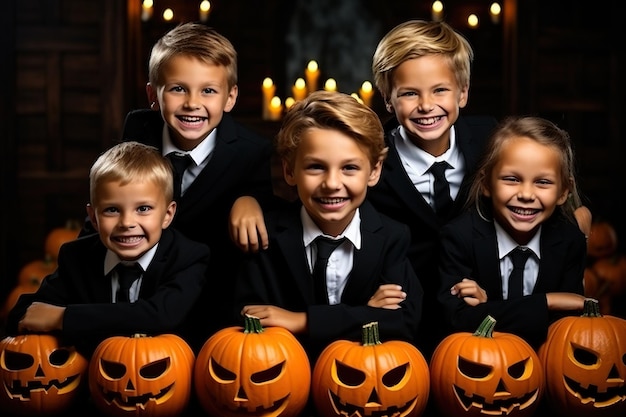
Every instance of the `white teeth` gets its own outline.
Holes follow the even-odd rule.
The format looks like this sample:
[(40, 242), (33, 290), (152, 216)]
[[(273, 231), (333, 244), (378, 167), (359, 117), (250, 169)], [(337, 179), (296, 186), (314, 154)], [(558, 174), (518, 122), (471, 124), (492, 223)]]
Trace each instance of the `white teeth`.
[(423, 125), (431, 125), (436, 123), (442, 117), (432, 117), (428, 118), (421, 118), (417, 120), (417, 123)]
[(531, 209), (513, 209), (513, 210), (516, 214), (525, 215), (532, 215), (537, 212), (537, 210)]
[(336, 198), (332, 199), (327, 198), (323, 199), (320, 199), (320, 202), (324, 204), (338, 204), (340, 203), (345, 199), (341, 198)]
[(182, 116), (181, 115), (180, 119), (186, 122), (194, 123), (195, 122), (199, 122), (203, 120), (204, 119), (200, 117)]
[(141, 237), (117, 237), (117, 240), (122, 243), (134, 243), (141, 240), (143, 238)]

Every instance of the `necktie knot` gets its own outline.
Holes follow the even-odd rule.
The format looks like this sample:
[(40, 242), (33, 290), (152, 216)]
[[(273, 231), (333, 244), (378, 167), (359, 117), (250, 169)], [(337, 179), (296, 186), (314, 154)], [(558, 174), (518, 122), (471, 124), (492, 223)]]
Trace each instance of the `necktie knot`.
[(449, 183), (445, 176), (445, 171), (452, 167), (445, 161), (434, 162), (429, 169), (434, 178), (434, 194), (433, 198), (435, 211), (440, 218), (446, 218), (452, 204), (452, 200), (450, 194), (450, 190)]
[(514, 268), (523, 268), (532, 251), (529, 249), (524, 249), (518, 246), (511, 253), (512, 261)]
[(193, 161), (190, 155), (186, 153), (174, 152), (170, 152), (167, 156), (171, 163), (173, 168), (174, 190), (174, 199), (178, 199), (181, 195), (182, 183), (182, 179), (185, 171), (190, 165)]
[(122, 263), (120, 263), (116, 266), (116, 270), (118, 277), (119, 289), (117, 295), (117, 302), (126, 302), (130, 301), (130, 289), (134, 281), (140, 277), (143, 271), (140, 265), (136, 263), (130, 265)]
[(320, 260), (327, 261), (334, 250), (345, 241), (346, 237), (339, 239), (332, 239), (322, 236), (318, 236), (315, 240), (317, 246), (317, 250), (316, 263)]

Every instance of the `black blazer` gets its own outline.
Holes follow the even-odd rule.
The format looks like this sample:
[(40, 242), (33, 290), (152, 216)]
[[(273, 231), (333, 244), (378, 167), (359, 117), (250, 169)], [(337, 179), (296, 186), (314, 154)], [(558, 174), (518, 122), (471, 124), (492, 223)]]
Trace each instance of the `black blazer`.
[(45, 278), (37, 292), (21, 296), (7, 318), (7, 332), (16, 334), (19, 321), (32, 301), (39, 301), (67, 307), (64, 314), (62, 335), (70, 339), (84, 353), (89, 357), (99, 342), (108, 336), (138, 333), (156, 334), (161, 333), (177, 333), (186, 339), (186, 334), (180, 334), (181, 326), (205, 284), (210, 251), (206, 245), (192, 241), (171, 228), (164, 230), (153, 259), (143, 275), (138, 301), (131, 303), (113, 303), (110, 277), (103, 272), (106, 249), (97, 234), (86, 236), (65, 244), (60, 248), (57, 271)]
[[(287, 209), (266, 213), (266, 219), (270, 240), (269, 249), (248, 256), (239, 274), (236, 296), (236, 314), (244, 306), (250, 304), (268, 304), (294, 311), (307, 313), (308, 334), (299, 338), (313, 359), (320, 350), (333, 340), (344, 339), (361, 340), (361, 326), (372, 321), (379, 321), (381, 340), (398, 339), (413, 341), (420, 318), (423, 291), (406, 256), (409, 243), (409, 235), (406, 226), (377, 213), (369, 203), (365, 202), (360, 208), (362, 241), (362, 248), (354, 252), (354, 266), (338, 305), (315, 305), (311, 276), (302, 239), (303, 230), (300, 218), (300, 201), (295, 201)], [(401, 309), (395, 310), (368, 307), (367, 302), (382, 283), (398, 283), (408, 295)]]
[[(188, 237), (210, 245), (212, 255), (208, 273), (209, 282), (195, 310), (196, 315), (204, 318), (203, 324), (190, 330), (195, 336), (191, 346), (197, 351), (211, 334), (227, 325), (229, 314), (223, 313), (232, 309), (234, 282), (233, 276), (243, 254), (231, 241), (228, 230), (228, 219), (234, 200), (243, 195), (254, 196), (263, 207), (274, 199), (271, 175), (272, 142), (254, 133), (236, 122), (229, 113), (224, 113), (223, 118), (217, 128), (216, 144), (210, 161), (178, 201), (177, 211), (172, 225)], [(159, 112), (146, 109), (130, 111), (126, 118), (123, 133), (123, 141), (135, 140), (162, 149), (162, 135), (164, 122)]]
[[(525, 339), (536, 348), (544, 341), (549, 324), (567, 314), (548, 311), (545, 294), (551, 292), (571, 292), (583, 295), (583, 277), (586, 258), (586, 239), (577, 225), (567, 220), (558, 212), (543, 224), (540, 239), (541, 256), (539, 260), (539, 274), (532, 294), (515, 300), (502, 300), (502, 280), (500, 272), (496, 233), (493, 221), (487, 221), (481, 218), (475, 209), (470, 209), (441, 229), (440, 271), (441, 275), (441, 285), (438, 297), (444, 307), (450, 332), (463, 331), (475, 331), (484, 318), (489, 314), (497, 320), (495, 330), (517, 334)], [(450, 288), (464, 277), (468, 277), (476, 281), (487, 293), (488, 301), (475, 306), (470, 306), (456, 296), (450, 294)]]
[[(384, 163), (380, 181), (368, 191), (368, 198), (379, 212), (408, 225), (411, 233), (411, 243), (409, 251), (409, 258), (424, 290), (424, 318), (421, 322), (419, 333), (416, 338), (418, 345), (427, 357), (441, 337), (441, 319), (436, 297), (439, 286), (437, 278), (438, 269), (437, 252), (441, 223), (433, 210), (421, 194), (415, 188), (404, 168), (394, 143), (395, 138), (400, 135), (394, 118), (391, 124), (386, 124), (387, 130), (386, 141), (390, 151)], [(466, 173), (450, 214), (450, 218), (457, 216), (465, 203), (474, 173), (490, 133), (497, 124), (496, 118), (483, 116), (460, 117), (455, 124), (456, 143), (465, 161)]]

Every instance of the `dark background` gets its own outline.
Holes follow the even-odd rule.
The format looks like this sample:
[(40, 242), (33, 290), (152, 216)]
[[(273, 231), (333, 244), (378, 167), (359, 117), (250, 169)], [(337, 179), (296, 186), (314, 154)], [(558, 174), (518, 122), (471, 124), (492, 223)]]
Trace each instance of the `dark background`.
[[(54, 228), (63, 226), (68, 219), (84, 219), (88, 193), (88, 170), (98, 154), (118, 139), (128, 110), (148, 106), (145, 96), (148, 53), (155, 40), (181, 21), (198, 20), (198, 1), (155, 0), (153, 19), (141, 22), (141, 0), (6, 0), (0, 18), (0, 39), (2, 50), (0, 95), (3, 214), (0, 229), (0, 296), (15, 284), (18, 271), (26, 262), (43, 258), (45, 235)], [(620, 205), (624, 188), (623, 98), (625, 94), (624, 31), (616, 0), (601, 3), (548, 0), (503, 0), (500, 23), (492, 23), (487, 12), (491, 1), (445, 0), (445, 20), (468, 37), (476, 52), (469, 102), (464, 114), (491, 114), (499, 118), (508, 114), (534, 114), (549, 118), (571, 133), (577, 157), (580, 187), (596, 219), (607, 219), (615, 225), (619, 236), (626, 236)], [(230, 39), (239, 53), (239, 100), (232, 114), (240, 121), (272, 140), (280, 124), (261, 120), (261, 82), (266, 76), (272, 77), (283, 100), (310, 58), (319, 61), (322, 74), (320, 85), (326, 77), (338, 77), (339, 90), (351, 94), (370, 73), (371, 56), (378, 41), (391, 27), (411, 18), (431, 18), (431, 1), (370, 0), (213, 0), (208, 23)], [(163, 22), (159, 15), (165, 7), (173, 7), (176, 16), (172, 22)], [(471, 30), (466, 23), (468, 13), (478, 14), (480, 26)], [(372, 105), (383, 119), (387, 117), (377, 94)], [(277, 176), (278, 193), (282, 180)]]

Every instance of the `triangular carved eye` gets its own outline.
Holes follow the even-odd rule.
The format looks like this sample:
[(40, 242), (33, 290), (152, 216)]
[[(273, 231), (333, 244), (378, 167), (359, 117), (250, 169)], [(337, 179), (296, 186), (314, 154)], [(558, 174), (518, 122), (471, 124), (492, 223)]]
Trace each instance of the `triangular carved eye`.
[(4, 350), (4, 368), (11, 371), (19, 371), (23, 370), (28, 369), (33, 366), (34, 362), (34, 358), (29, 354), (7, 350)]
[(140, 369), (139, 373), (143, 378), (148, 379), (155, 379), (160, 377), (169, 369), (170, 365), (170, 358), (165, 358), (153, 362), (144, 366)]
[(274, 381), (276, 379), (280, 376), (283, 371), (285, 365), (284, 361), (278, 364), (267, 369), (266, 370), (254, 373), (251, 376), (251, 381), (256, 384)]
[(123, 363), (108, 361), (104, 359), (100, 359), (100, 366), (104, 374), (108, 377), (112, 379), (121, 379), (126, 373), (126, 367)]
[(395, 386), (399, 384), (403, 379), (407, 373), (408, 368), (408, 364), (403, 364), (387, 372), (382, 378), (382, 382), (385, 386), (390, 388)]
[(508, 373), (512, 378), (517, 379), (521, 378), (525, 373), (527, 365), (528, 359), (524, 359), (510, 366), (507, 370)]
[(459, 356), (458, 361), (458, 368), (461, 373), (466, 376), (473, 379), (482, 379), (488, 376), (492, 373), (493, 367), (486, 365), (467, 360)]
[(209, 366), (210, 372), (213, 376), (214, 379), (219, 381), (223, 383), (228, 382), (233, 382), (236, 378), (236, 374), (229, 370), (224, 367), (213, 358), (209, 362)]
[(336, 360), (335, 363), (337, 372), (337, 376), (340, 382), (347, 386), (354, 387), (361, 385), (366, 379), (366, 375), (364, 372)]

